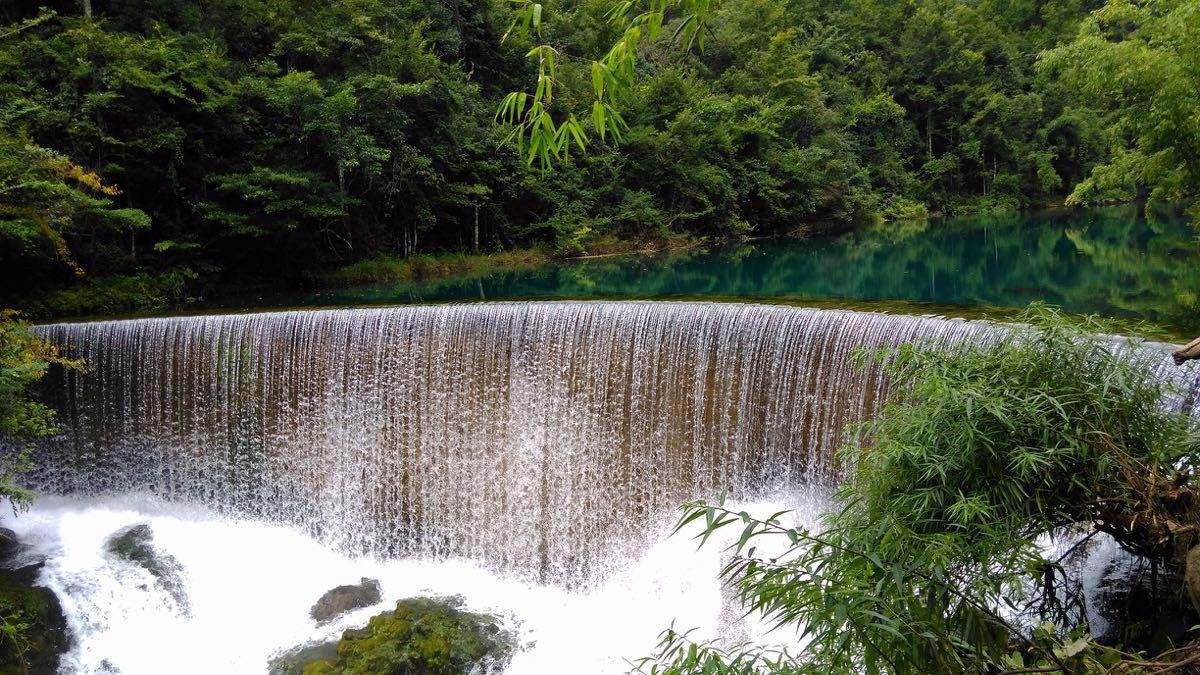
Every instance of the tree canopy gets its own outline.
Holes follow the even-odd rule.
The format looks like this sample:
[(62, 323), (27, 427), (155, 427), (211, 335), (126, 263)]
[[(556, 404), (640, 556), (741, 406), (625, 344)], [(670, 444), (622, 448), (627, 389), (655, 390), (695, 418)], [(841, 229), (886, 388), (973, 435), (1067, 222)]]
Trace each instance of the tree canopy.
[(455, 251), (490, 251), (544, 245), (563, 253), (612, 250), (617, 242), (776, 234), (804, 225), (850, 225), (879, 220), (1013, 210), (1063, 201), (1086, 203), (1128, 200), (1140, 195), (1186, 203), (1197, 196), (1196, 0), (978, 0), (852, 0), (713, 0), (643, 1), (358, 0), (311, 3), (298, 0), (92, 0), (88, 14), (76, 0), (57, 0), (42, 10), (17, 2), (0, 10), (0, 297), (49, 313), (129, 310), (175, 303), (235, 284), (291, 285), (360, 260)]

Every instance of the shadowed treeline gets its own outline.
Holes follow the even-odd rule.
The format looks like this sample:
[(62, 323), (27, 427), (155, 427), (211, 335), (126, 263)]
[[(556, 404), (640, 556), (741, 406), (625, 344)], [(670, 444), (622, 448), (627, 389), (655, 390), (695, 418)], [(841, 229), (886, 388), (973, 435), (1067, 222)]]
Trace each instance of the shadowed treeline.
[(1033, 301), (1044, 301), (1078, 313), (1095, 313), (1152, 321), (1183, 335), (1200, 327), (1200, 266), (1195, 247), (1196, 232), (1184, 219), (1168, 215), (1144, 217), (1132, 206), (1080, 211), (978, 217), (938, 223), (890, 224), (837, 237), (811, 240), (768, 240), (733, 249), (712, 249), (654, 258), (636, 257), (595, 259), (469, 281), (372, 286), (279, 300), (286, 303), (325, 304), (566, 297), (741, 298), (821, 304), (823, 300), (863, 302), (862, 307), (972, 314), (972, 309), (1021, 308)]

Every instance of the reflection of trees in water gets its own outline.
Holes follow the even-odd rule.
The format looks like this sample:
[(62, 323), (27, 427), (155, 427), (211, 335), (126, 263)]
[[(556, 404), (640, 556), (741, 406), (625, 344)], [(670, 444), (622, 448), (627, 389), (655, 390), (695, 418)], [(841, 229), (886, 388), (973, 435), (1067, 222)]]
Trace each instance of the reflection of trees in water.
[(1175, 223), (1152, 220), (1139, 227), (1149, 227), (1154, 233), (1142, 246), (1135, 247), (1128, 244), (1140, 233), (1134, 223), (1125, 223), (1123, 228), (1113, 227), (1104, 231), (1109, 234), (1124, 232), (1124, 236), (1099, 237), (1088, 231), (1070, 230), (1066, 234), (1079, 251), (1090, 259), (1097, 270), (1103, 271), (1109, 284), (1105, 287), (1107, 303), (1128, 314), (1149, 317), (1162, 322), (1189, 328), (1200, 327), (1200, 259), (1194, 231)]
[[(616, 258), (594, 259), (536, 271), (499, 275), (481, 283), (485, 298), (639, 297), (650, 298), (697, 297), (902, 301), (973, 307), (1022, 307), (1038, 299), (1075, 311), (1143, 318), (1185, 331), (1200, 328), (1200, 253), (1193, 230), (1183, 219), (1174, 216), (1142, 217), (1130, 206), (1069, 213), (1008, 214), (930, 223), (887, 224), (828, 239), (760, 241), (734, 249), (692, 251), (655, 258)], [(435, 285), (365, 289), (324, 299), (343, 303), (406, 300), (437, 302), (480, 298), (478, 283), (445, 282)]]
[(876, 300), (902, 300), (950, 304), (1016, 307), (1041, 299), (1074, 311), (1136, 316), (1188, 329), (1200, 325), (1196, 289), (1200, 289), (1200, 268), (1193, 230), (1179, 218), (1141, 219), (1133, 208), (1110, 208), (1071, 214), (1016, 214), (930, 224), (888, 225), (857, 232), (831, 241), (765, 242), (730, 255), (725, 252), (693, 253), (637, 264), (617, 260), (583, 263), (558, 278), (563, 293), (659, 296), (706, 294), (757, 297), (823, 297)]

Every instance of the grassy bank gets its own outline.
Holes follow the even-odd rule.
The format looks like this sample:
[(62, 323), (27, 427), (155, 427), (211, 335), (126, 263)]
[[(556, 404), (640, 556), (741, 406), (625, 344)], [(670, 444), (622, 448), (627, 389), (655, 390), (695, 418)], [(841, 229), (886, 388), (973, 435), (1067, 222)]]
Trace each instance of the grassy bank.
[(114, 275), (89, 278), (74, 286), (26, 298), (14, 305), (27, 316), (36, 319), (106, 315), (175, 310), (188, 306), (194, 302), (188, 287), (195, 282), (197, 275), (188, 268), (176, 268), (167, 272), (155, 275), (144, 273), (129, 275)]
[(426, 254), (405, 257), (383, 254), (345, 266), (323, 277), (324, 285), (332, 286), (435, 281), (448, 278), (473, 279), (498, 273), (521, 271), (537, 268), (550, 262), (552, 257), (547, 249), (533, 248), (480, 254), (450, 253), (432, 255)]

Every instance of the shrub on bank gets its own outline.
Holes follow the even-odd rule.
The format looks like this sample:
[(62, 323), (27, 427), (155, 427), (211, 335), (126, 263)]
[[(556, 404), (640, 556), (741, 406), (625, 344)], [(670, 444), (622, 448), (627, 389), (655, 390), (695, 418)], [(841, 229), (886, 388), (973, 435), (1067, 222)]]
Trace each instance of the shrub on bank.
[[(704, 536), (732, 524), (743, 529), (725, 573), (747, 611), (800, 631), (805, 648), (798, 654), (691, 642), (684, 633), (666, 632), (658, 654), (641, 665), (656, 673), (708, 673), (1153, 672), (1200, 661), (1200, 644), (1176, 645), (1150, 659), (1126, 633), (1122, 650), (1098, 643), (1090, 634), (1079, 579), (1066, 570), (1067, 555), (1055, 556), (1046, 549), (1047, 536), (1086, 540), (1103, 532), (1126, 550), (1154, 563), (1163, 580), (1182, 594), (1182, 573), (1200, 534), (1200, 490), (1195, 479), (1200, 443), (1194, 419), (1163, 403), (1175, 392), (1149, 368), (1163, 357), (1107, 336), (1113, 326), (1091, 318), (1078, 323), (1044, 307), (1032, 307), (1008, 332), (951, 351), (910, 344), (884, 356), (894, 392), (875, 419), (865, 425), (842, 453), (852, 475), (839, 493), (839, 507), (817, 532), (784, 527), (776, 518), (757, 519), (718, 504), (688, 503), (680, 526), (703, 521)], [(786, 538), (788, 553), (767, 558), (755, 552), (755, 540), (771, 535)], [(1162, 636), (1166, 624), (1149, 627), (1150, 636)]]
[(44, 317), (74, 317), (98, 315), (107, 315), (160, 310), (183, 307), (191, 302), (188, 293), (189, 284), (197, 277), (192, 271), (184, 268), (178, 268), (156, 275), (143, 273), (128, 275), (118, 275), (90, 278), (78, 285), (52, 292), (27, 303), (27, 309), (33, 315)]

